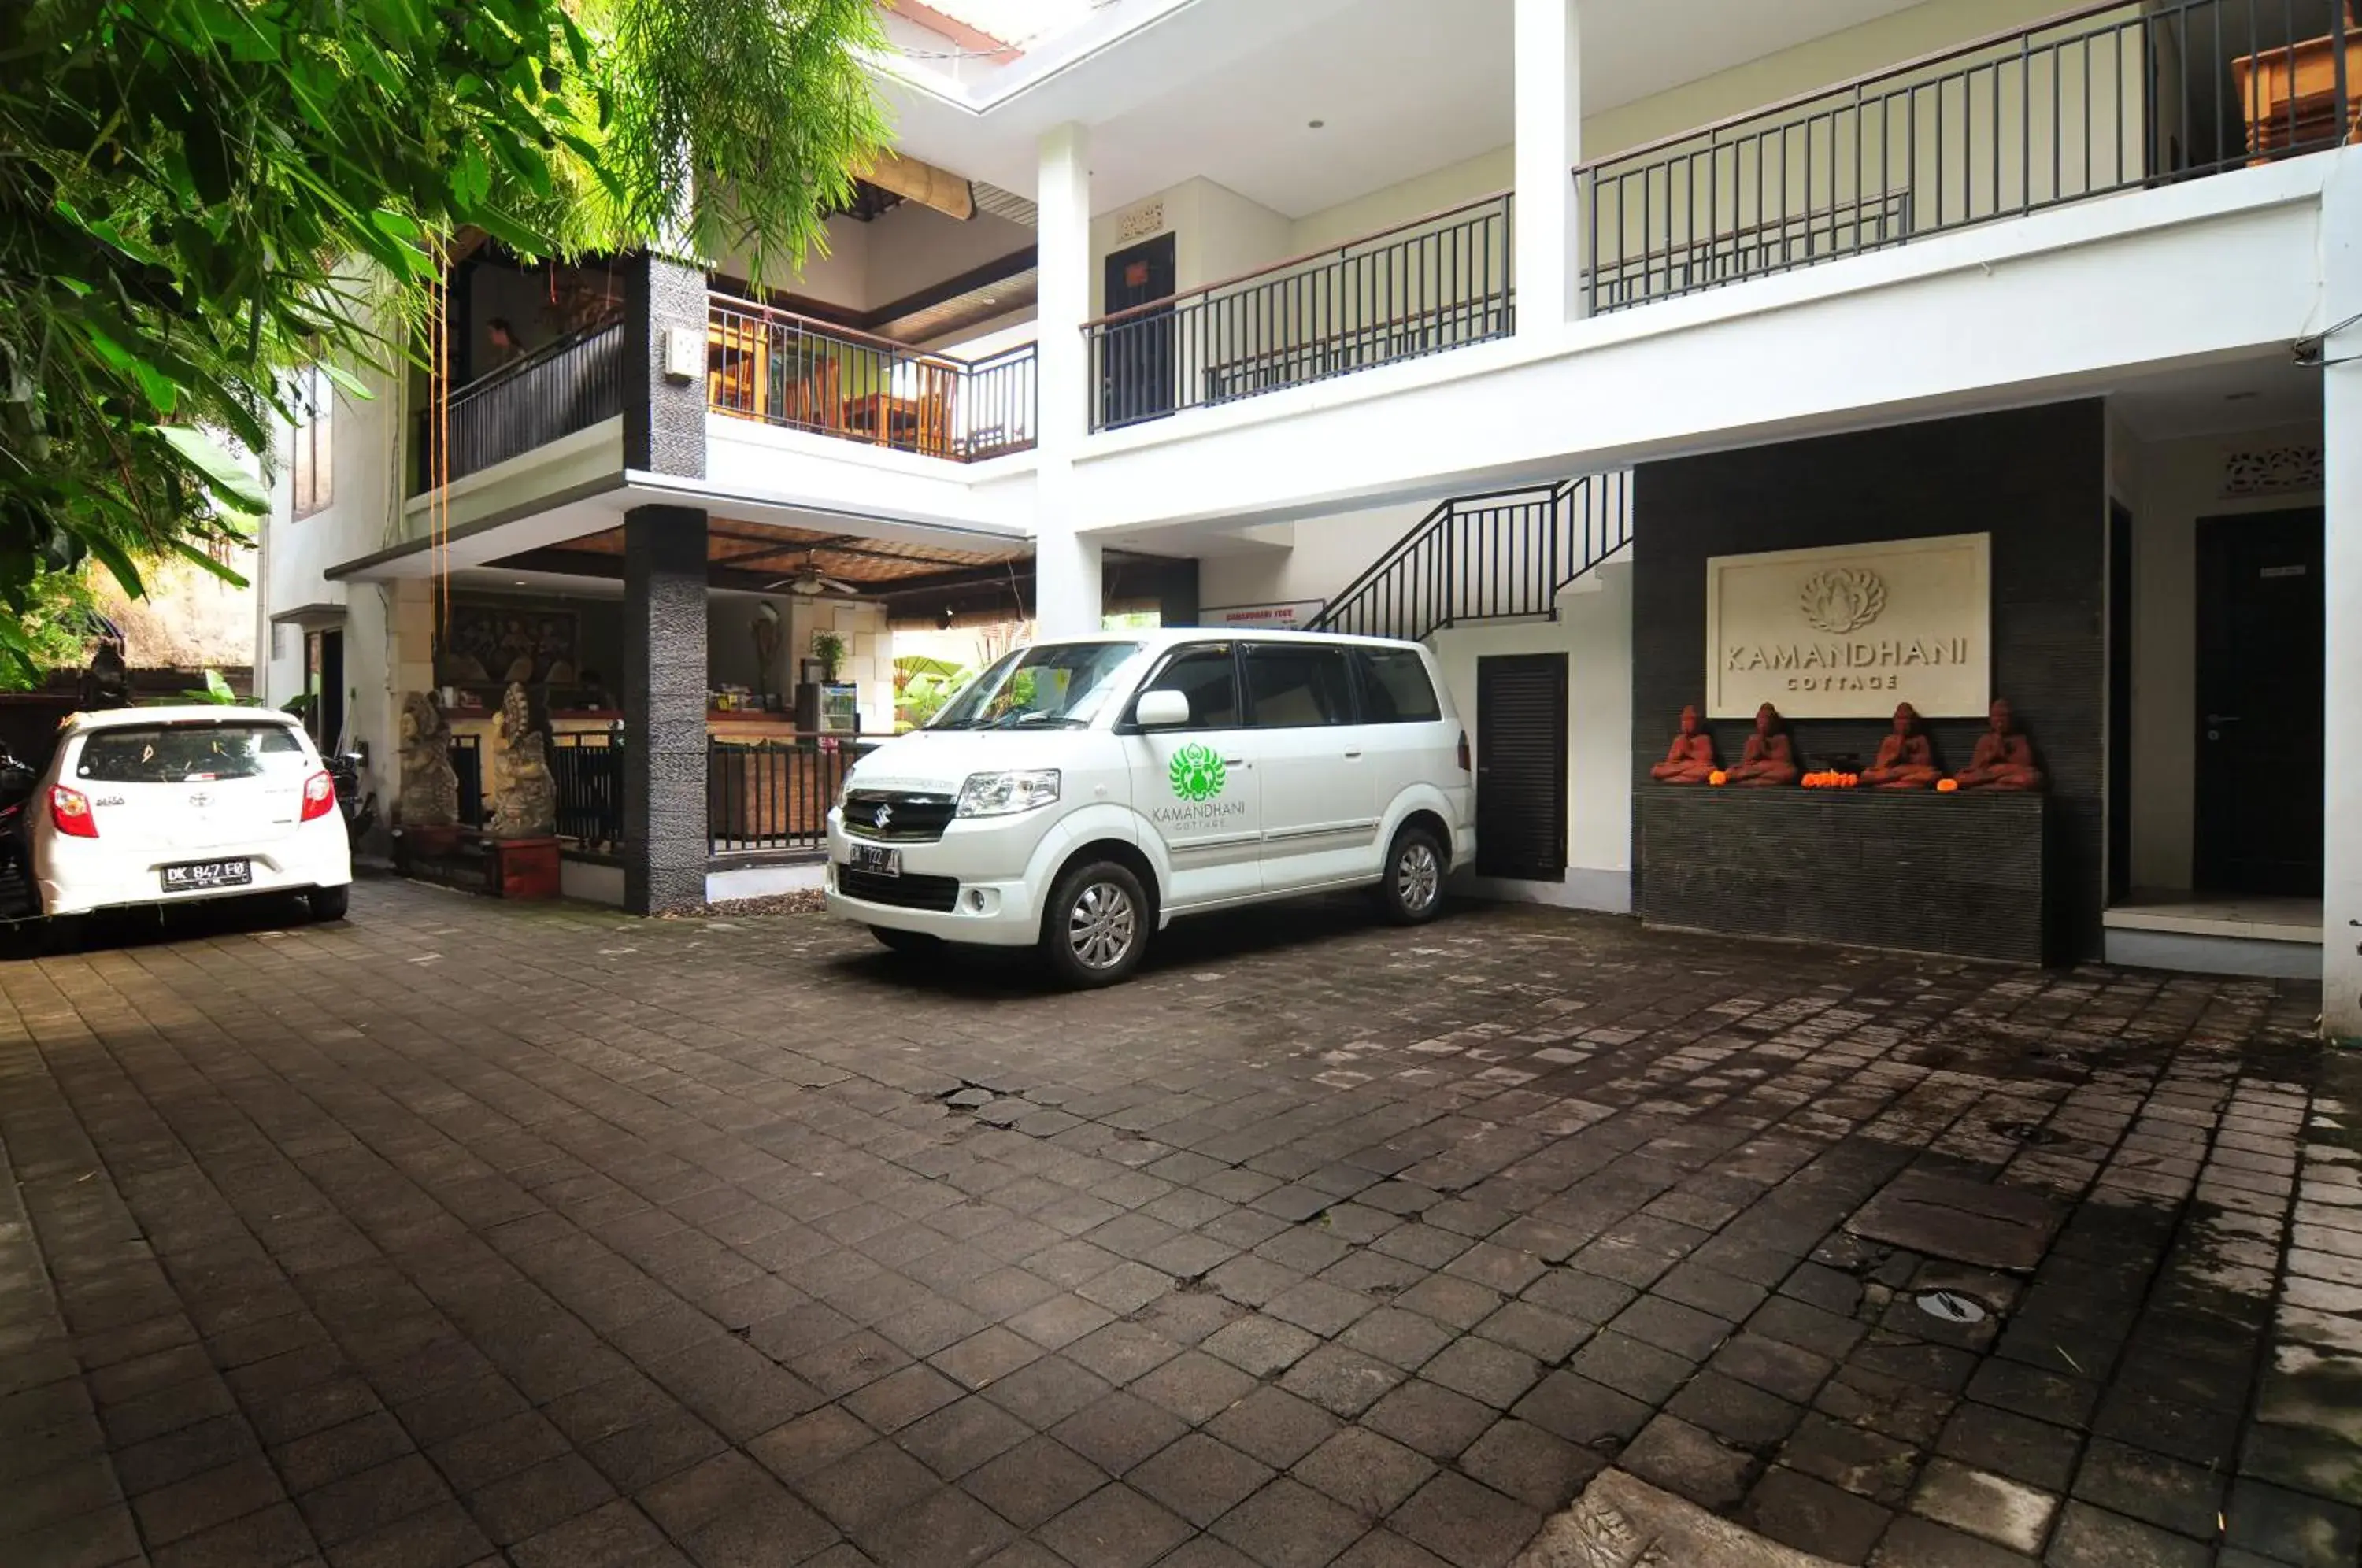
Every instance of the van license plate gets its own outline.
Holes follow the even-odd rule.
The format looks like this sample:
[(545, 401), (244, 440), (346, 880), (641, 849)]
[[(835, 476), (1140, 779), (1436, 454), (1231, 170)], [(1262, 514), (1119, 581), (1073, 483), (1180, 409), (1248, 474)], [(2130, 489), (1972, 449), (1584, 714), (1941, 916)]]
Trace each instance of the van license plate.
[(242, 858), (173, 865), (161, 868), (161, 887), (166, 891), (182, 891), (248, 885), (251, 882), (250, 861)]
[(889, 877), (899, 877), (901, 873), (901, 853), (900, 849), (854, 844), (851, 847), (851, 867), (855, 869)]

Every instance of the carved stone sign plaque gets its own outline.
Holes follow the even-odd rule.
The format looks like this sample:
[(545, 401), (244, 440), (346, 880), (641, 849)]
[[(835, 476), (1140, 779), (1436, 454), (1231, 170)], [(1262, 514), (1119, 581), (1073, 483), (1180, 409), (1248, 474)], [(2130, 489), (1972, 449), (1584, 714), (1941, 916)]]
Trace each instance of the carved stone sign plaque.
[(1765, 701), (1794, 718), (1885, 718), (1903, 701), (1929, 717), (1982, 717), (1990, 698), (1990, 534), (1972, 534), (1714, 558), (1707, 559), (1707, 686), (1710, 718), (1748, 718)]

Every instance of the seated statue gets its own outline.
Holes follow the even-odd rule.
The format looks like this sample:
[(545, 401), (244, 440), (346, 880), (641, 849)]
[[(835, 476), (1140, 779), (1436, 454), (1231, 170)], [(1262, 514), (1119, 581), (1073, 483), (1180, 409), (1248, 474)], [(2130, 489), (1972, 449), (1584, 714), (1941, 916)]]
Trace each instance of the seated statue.
[(2044, 781), (2027, 740), (2014, 730), (2011, 707), (2005, 700), (1996, 698), (1990, 706), (1988, 732), (1979, 738), (1970, 767), (1954, 776), (1962, 790), (2028, 791), (2040, 790)]
[(1801, 774), (1794, 760), (1793, 747), (1777, 710), (1768, 702), (1761, 705), (1755, 717), (1754, 731), (1746, 743), (1740, 762), (1727, 772), (1725, 782), (1731, 787), (1763, 788), (1794, 785)]
[(1712, 737), (1705, 732), (1697, 709), (1692, 705), (1683, 708), (1680, 717), (1680, 732), (1674, 738), (1663, 761), (1650, 768), (1650, 777), (1660, 783), (1681, 785), (1705, 785), (1716, 767)]
[(1898, 791), (1933, 789), (1942, 776), (1934, 760), (1931, 743), (1918, 729), (1919, 716), (1908, 702), (1897, 705), (1893, 717), (1893, 733), (1882, 740), (1872, 767), (1861, 774), (1860, 782), (1868, 788)]

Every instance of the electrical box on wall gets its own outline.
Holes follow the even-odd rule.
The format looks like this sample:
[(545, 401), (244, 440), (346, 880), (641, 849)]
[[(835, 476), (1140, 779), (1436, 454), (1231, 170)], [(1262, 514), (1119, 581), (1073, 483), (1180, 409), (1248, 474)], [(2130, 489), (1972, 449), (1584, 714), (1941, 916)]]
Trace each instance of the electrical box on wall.
[(677, 384), (695, 382), (705, 372), (706, 334), (701, 330), (675, 326), (665, 332), (663, 365), (666, 381)]

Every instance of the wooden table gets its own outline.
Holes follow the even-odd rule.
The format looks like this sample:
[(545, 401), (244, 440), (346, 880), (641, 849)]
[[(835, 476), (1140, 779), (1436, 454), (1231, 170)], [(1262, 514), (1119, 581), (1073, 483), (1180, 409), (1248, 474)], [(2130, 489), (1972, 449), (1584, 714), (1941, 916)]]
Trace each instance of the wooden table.
[[(2362, 142), (2362, 28), (2348, 28), (2341, 39), (2325, 36), (2233, 61), (2232, 67), (2239, 99), (2248, 117), (2247, 140), (2251, 166), (2268, 162), (2292, 150), (2315, 149), (2339, 142)], [(2347, 94), (2344, 127), (2338, 125), (2337, 61), (2343, 50)]]

